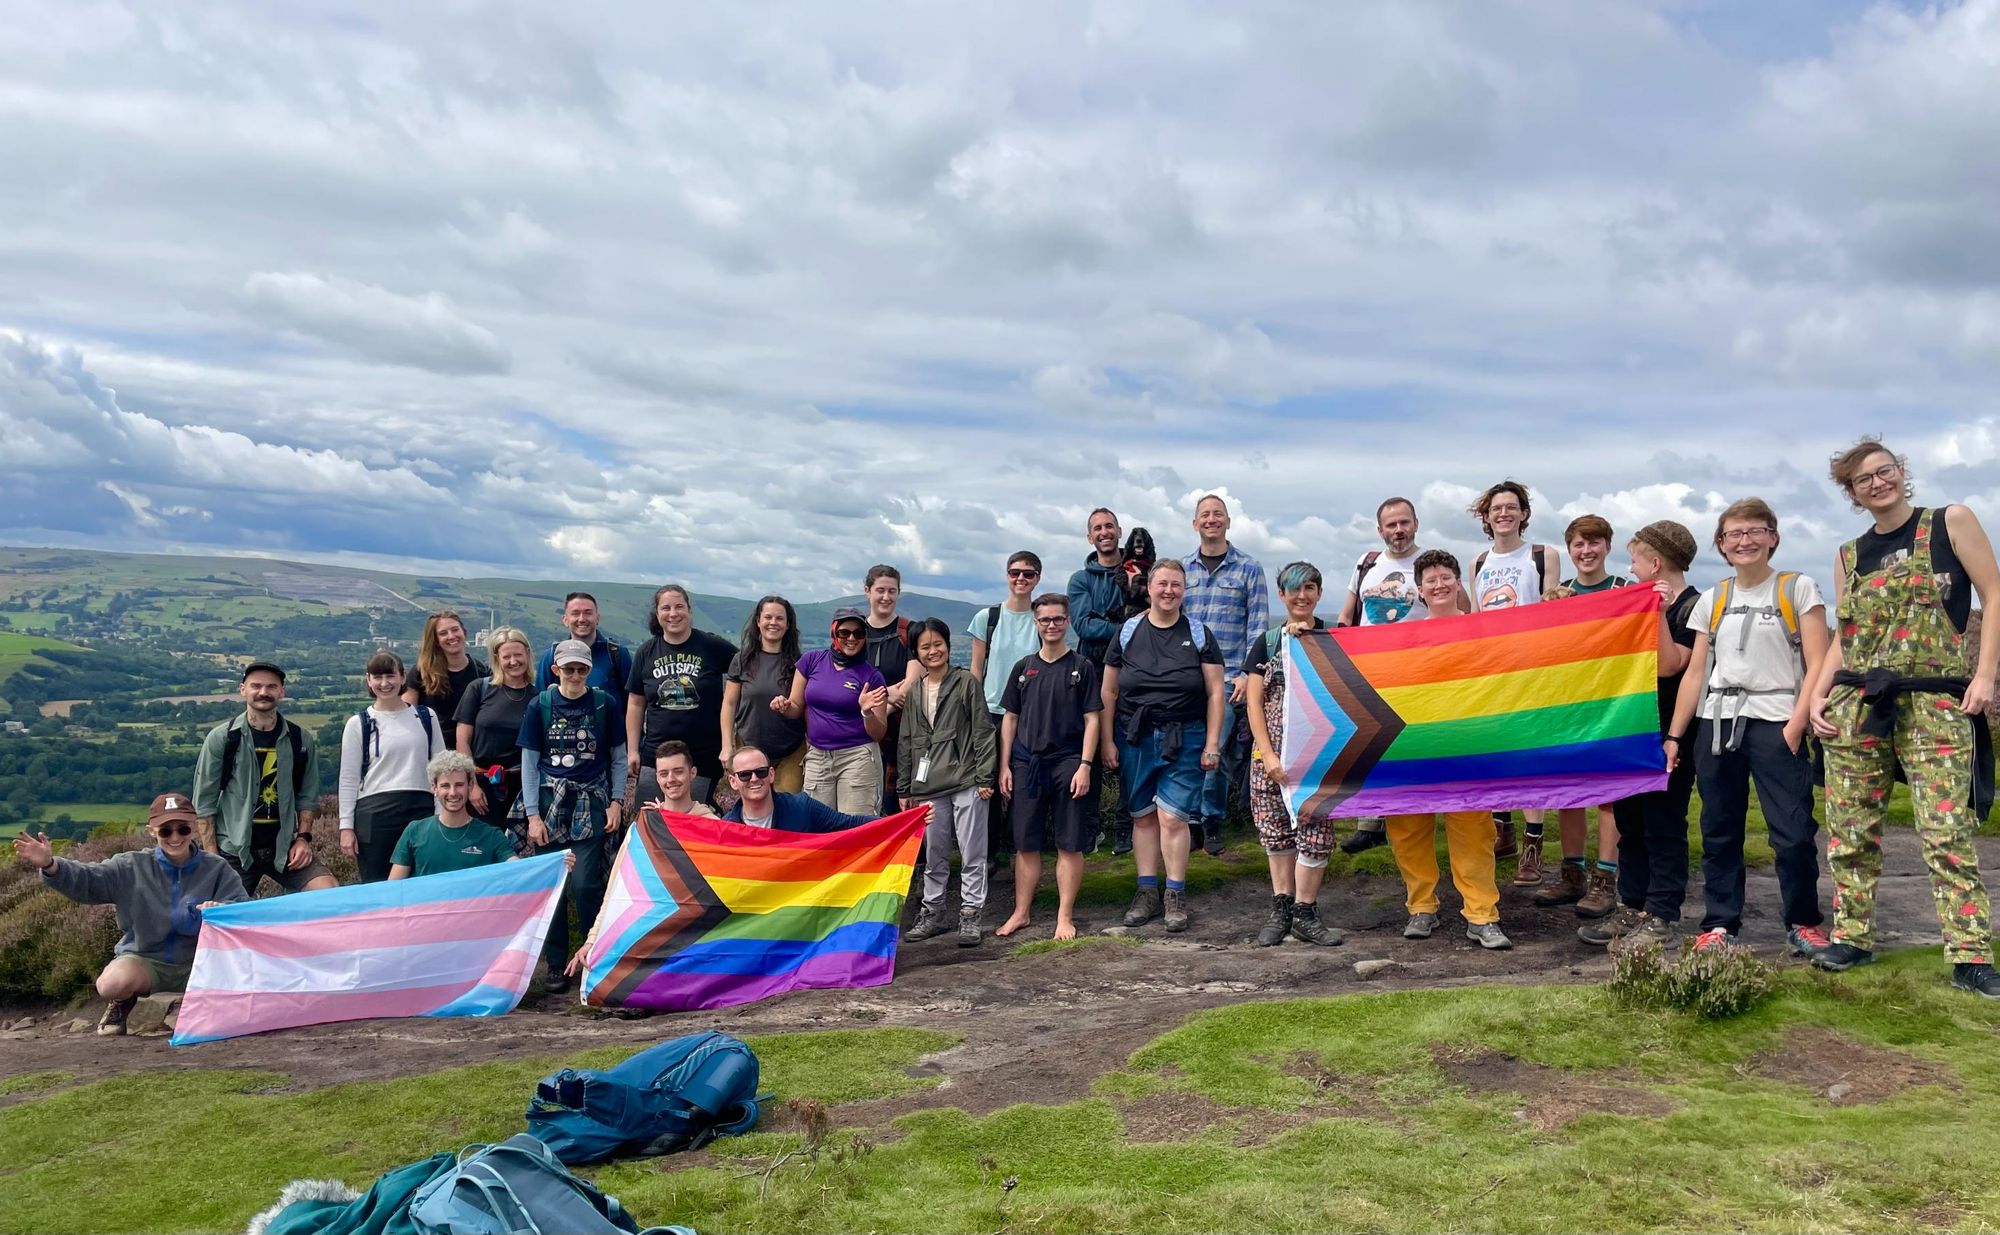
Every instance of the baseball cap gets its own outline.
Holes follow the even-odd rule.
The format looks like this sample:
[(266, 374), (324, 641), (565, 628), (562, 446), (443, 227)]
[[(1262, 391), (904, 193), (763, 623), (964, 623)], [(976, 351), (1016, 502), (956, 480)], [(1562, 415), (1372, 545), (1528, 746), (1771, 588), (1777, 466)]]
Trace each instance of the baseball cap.
[(844, 621), (852, 620), (866, 624), (866, 616), (861, 609), (850, 606), (842, 606), (835, 610), (832, 617), (831, 623), (836, 625)]
[(152, 826), (171, 821), (196, 823), (197, 817), (188, 795), (170, 792), (156, 796), (148, 808), (147, 823)]
[(246, 680), (251, 673), (261, 671), (273, 673), (282, 684), (286, 679), (286, 674), (283, 668), (272, 662), (265, 660), (259, 660), (249, 663), (243, 670), (241, 680)]
[(590, 666), (593, 662), (590, 646), (580, 640), (570, 639), (558, 642), (555, 646), (553, 656), (553, 665), (578, 664)]

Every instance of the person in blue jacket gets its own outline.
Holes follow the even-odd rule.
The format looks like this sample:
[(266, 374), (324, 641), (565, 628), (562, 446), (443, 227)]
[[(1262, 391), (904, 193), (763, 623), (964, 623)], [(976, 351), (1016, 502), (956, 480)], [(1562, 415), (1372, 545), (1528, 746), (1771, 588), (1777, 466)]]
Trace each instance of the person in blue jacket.
[[(768, 755), (753, 744), (738, 745), (730, 758), (728, 772), (731, 783), (741, 798), (722, 818), (728, 821), (775, 830), (817, 833), (840, 831), (874, 821), (871, 816), (844, 814), (806, 794), (775, 792), (772, 783), (772, 762)], [(926, 823), (930, 806), (925, 803)]]

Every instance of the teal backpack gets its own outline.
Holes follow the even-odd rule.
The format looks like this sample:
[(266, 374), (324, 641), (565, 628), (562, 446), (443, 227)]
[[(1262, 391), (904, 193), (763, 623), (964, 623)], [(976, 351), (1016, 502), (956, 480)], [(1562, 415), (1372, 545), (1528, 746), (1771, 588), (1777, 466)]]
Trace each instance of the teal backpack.
[(569, 1172), (548, 1147), (531, 1135), (520, 1133), (499, 1144), (469, 1147), (455, 1165), (437, 1175), (416, 1192), (409, 1205), (409, 1216), (418, 1235), (696, 1235), (691, 1228), (675, 1225), (640, 1229), (617, 1201)]

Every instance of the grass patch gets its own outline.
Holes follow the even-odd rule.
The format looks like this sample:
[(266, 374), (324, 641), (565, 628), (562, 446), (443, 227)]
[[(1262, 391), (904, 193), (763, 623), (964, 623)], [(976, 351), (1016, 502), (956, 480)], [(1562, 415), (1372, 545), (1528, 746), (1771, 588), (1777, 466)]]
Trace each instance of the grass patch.
[(53, 820), (57, 815), (66, 814), (74, 821), (96, 823), (140, 823), (146, 819), (147, 805), (117, 802), (49, 802), (38, 805), (35, 818), (43, 820)]
[(1013, 954), (1016, 958), (1093, 948), (1111, 948), (1136, 946), (1142, 941), (1136, 936), (1087, 935), (1065, 940), (1048, 939), (1031, 941), (1018, 945)]
[[(523, 1128), (523, 1114), (536, 1079), (563, 1066), (605, 1067), (636, 1052), (637, 1046), (602, 1049), (562, 1058), (473, 1065), (400, 1080), (342, 1085), (306, 1093), (272, 1093), (287, 1078), (268, 1072), (225, 1070), (131, 1075), (85, 1085), (0, 1109), (0, 1160), (9, 1163), (7, 1229), (38, 1232), (239, 1230), (293, 1178), (337, 1176), (362, 1187), (384, 1170), (462, 1144), (499, 1140)], [(779, 1097), (808, 1096), (830, 1103), (890, 1095), (937, 1083), (907, 1072), (921, 1057), (956, 1042), (956, 1036), (919, 1028), (789, 1034), (749, 1039), (763, 1064), (763, 1088)], [(229, 1146), (241, 1156), (228, 1171), (132, 1171), (132, 1148), (167, 1144)]]
[(10, 630), (0, 630), (0, 683), (5, 681), (30, 661), (48, 664), (53, 663), (41, 659), (37, 654), (42, 651), (55, 650), (84, 651), (77, 645), (33, 634)]
[(66, 1071), (52, 1070), (26, 1073), (0, 1078), (0, 1095), (12, 1095), (39, 1092), (59, 1087), (74, 1081), (74, 1074)]

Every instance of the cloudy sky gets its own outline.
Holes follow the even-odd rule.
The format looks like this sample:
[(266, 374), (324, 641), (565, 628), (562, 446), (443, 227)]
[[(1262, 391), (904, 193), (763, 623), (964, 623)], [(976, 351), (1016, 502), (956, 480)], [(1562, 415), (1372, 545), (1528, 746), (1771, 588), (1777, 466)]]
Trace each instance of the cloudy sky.
[(1184, 552), (1194, 496), (1217, 488), (1237, 504), (1236, 542), (1273, 566), (1300, 555), (1342, 572), (1371, 541), (1375, 502), (1393, 491), (1416, 496), (1430, 543), (1475, 547), (1466, 499), (1502, 475), (1533, 486), (1537, 540), (1592, 510), (1620, 528), (1677, 516), (1704, 535), (1729, 499), (1761, 493), (1785, 521), (1783, 561), (1819, 572), (1857, 520), (1823, 479), (1826, 455), (1864, 431), (1886, 431), (1917, 465), (1923, 499), (1970, 500), (1993, 525), (2000, 509), (2000, 0), (1904, 7), (1833, 0), (1462, 0), (1220, 5), (1149, 0), (986, 4), (267, 4), (5, 0), (0, 51), (0, 541), (169, 551), (197, 546), (540, 576), (684, 580), (703, 590), (816, 598), (854, 589), (869, 562), (898, 562), (912, 587), (973, 597), (995, 592), (1006, 552), (1028, 546), (1072, 569), (1087, 509), (1103, 502)]

